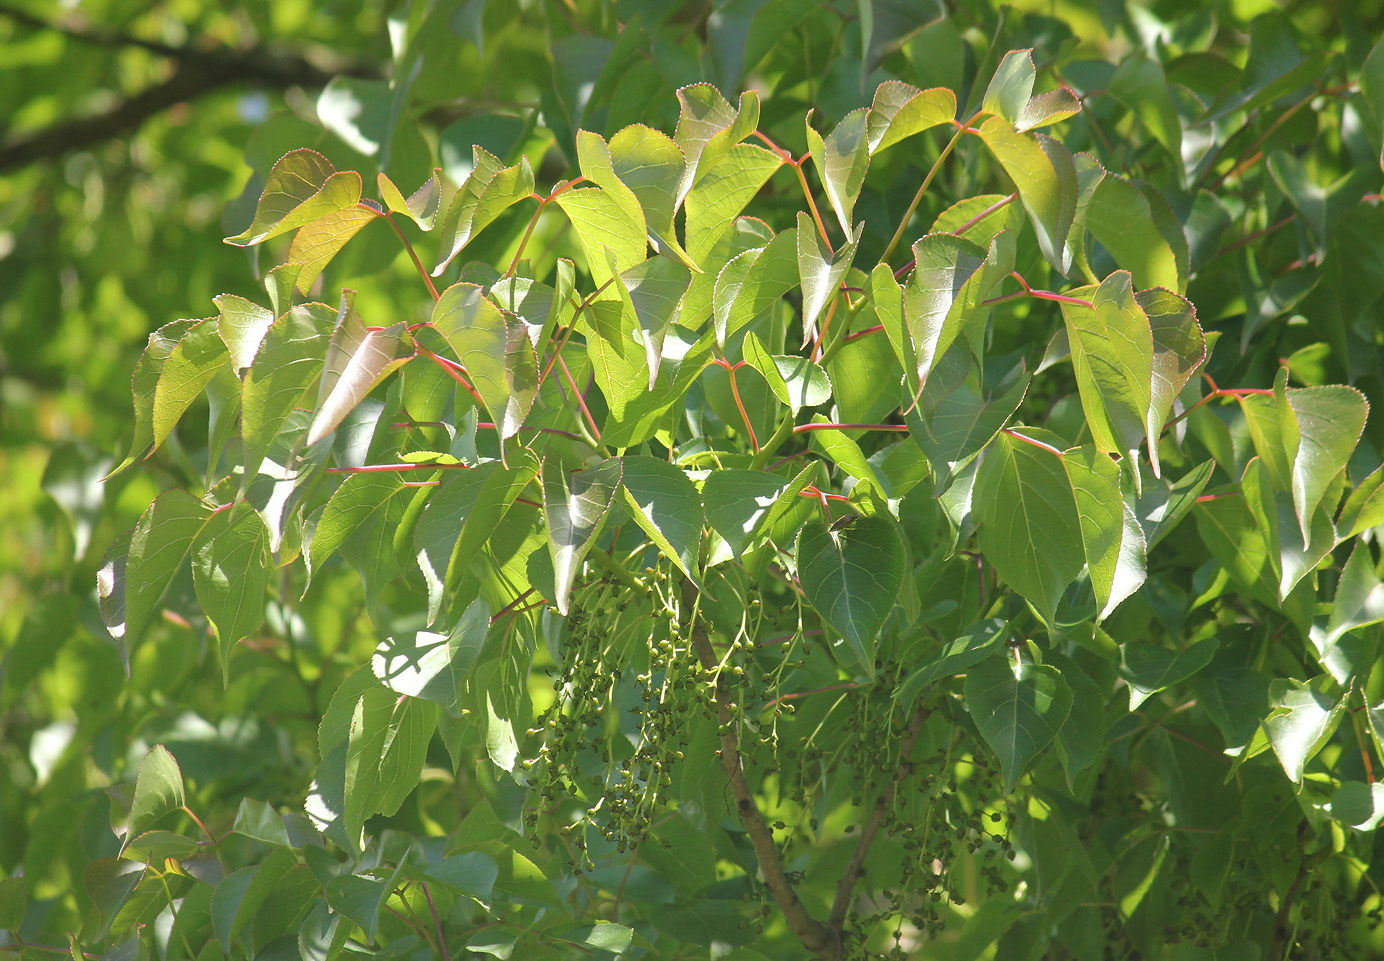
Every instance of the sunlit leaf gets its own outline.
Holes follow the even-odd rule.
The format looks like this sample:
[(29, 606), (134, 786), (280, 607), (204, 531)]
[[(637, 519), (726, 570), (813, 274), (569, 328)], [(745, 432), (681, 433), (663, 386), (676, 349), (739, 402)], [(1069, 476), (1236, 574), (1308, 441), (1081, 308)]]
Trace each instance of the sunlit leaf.
[(922, 90), (900, 81), (890, 80), (880, 85), (876, 90), (867, 120), (867, 136), (870, 156), (915, 134), (939, 125), (950, 123), (955, 117), (957, 108), (955, 92), (946, 88), (934, 88)]
[[(859, 231), (854, 229), (853, 210), (869, 166), (870, 146), (867, 136), (868, 108), (859, 108), (846, 115), (825, 140), (811, 127), (811, 112), (806, 119), (806, 135), (811, 154), (829, 201), (836, 215), (843, 234), (858, 241)], [(800, 224), (799, 235), (803, 232)]]
[(585, 470), (570, 474), (554, 461), (545, 462), (542, 471), (544, 509), (549, 531), (549, 545), (557, 594), (555, 601), (561, 613), (566, 614), (570, 603), (571, 588), (586, 555), (600, 530), (621, 481), (622, 465), (618, 458), (611, 458)]
[(336, 327), (327, 346), (313, 418), (305, 443), (311, 446), (335, 429), (366, 395), (390, 373), (405, 363), (415, 352), (403, 321), (381, 330), (369, 330), (352, 305), (352, 292), (344, 292)]
[(537, 357), (522, 322), (511, 323), (494, 303), (485, 297), (482, 287), (467, 283), (457, 283), (445, 290), (433, 309), (431, 324), (447, 341), (485, 405), (502, 438), (511, 437), (518, 432), (533, 403), (537, 389)]
[(362, 177), (355, 171), (336, 172), (330, 162), (318, 152), (310, 149), (299, 149), (287, 153), (274, 165), (268, 176), (251, 225), (241, 234), (226, 238), (226, 242), (241, 246), (250, 246), (295, 229), (327, 215), (352, 207), (359, 201), (362, 189)]
[(296, 290), (306, 294), (324, 269), (349, 240), (379, 215), (374, 209), (363, 205), (357, 205), (324, 216), (300, 228), (294, 238), (289, 254), (291, 261), (302, 265), (295, 281)]

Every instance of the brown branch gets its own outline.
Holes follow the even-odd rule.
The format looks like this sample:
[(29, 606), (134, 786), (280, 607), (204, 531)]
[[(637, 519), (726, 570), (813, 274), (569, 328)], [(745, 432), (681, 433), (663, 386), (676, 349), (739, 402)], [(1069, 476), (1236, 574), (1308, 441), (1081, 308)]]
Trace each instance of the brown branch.
[(372, 69), (353, 63), (316, 63), (299, 54), (260, 45), (241, 50), (224, 47), (173, 47), (127, 35), (82, 26), (80, 20), (48, 22), (0, 3), (0, 16), (38, 29), (51, 30), (81, 42), (110, 47), (138, 47), (169, 60), (174, 65), (170, 77), (118, 101), (113, 107), (101, 113), (64, 120), (39, 130), (15, 132), (0, 139), (0, 171), (10, 170), (72, 151), (86, 148), (135, 128), (162, 111), (225, 86), (240, 84), (274, 88), (324, 86), (333, 76), (342, 73), (358, 76), (378, 76)]
[(865, 859), (891, 805), (897, 786), (912, 769), (910, 757), (919, 733), (930, 712), (919, 707), (915, 713), (906, 734), (900, 743), (900, 759), (893, 776), (879, 797), (868, 819), (863, 826), (862, 832), (847, 868), (840, 880), (829, 918), (829, 925), (833, 930), (840, 931), (845, 921), (851, 902), (855, 886), (863, 872)]
[[(737, 813), (752, 843), (763, 880), (781, 910), (790, 929), (804, 947), (826, 961), (839, 961), (841, 954), (839, 932), (814, 919), (800, 900), (791, 881), (787, 878), (773, 835), (755, 801), (754, 794), (744, 771), (734, 719), (734, 693), (725, 674), (718, 674), (715, 682), (714, 701), (718, 723), (722, 730), (720, 756), (722, 770), (727, 780)], [(704, 670), (714, 671), (719, 663), (706, 632), (699, 619), (694, 617), (690, 626), (691, 642)], [(688, 581), (684, 581), (682, 592), (683, 608), (691, 616), (696, 600), (696, 588)]]

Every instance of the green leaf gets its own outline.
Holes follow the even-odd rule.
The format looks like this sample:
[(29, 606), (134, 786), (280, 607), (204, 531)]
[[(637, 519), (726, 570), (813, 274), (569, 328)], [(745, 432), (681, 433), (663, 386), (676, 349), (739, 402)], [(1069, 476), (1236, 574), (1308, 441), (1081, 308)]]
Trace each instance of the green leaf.
[(772, 174), (784, 165), (784, 161), (779, 154), (751, 144), (736, 144), (721, 156), (709, 162), (703, 158), (685, 202), (685, 236), (688, 255), (705, 269), (713, 272), (719, 264), (713, 253), (718, 241), (734, 228), (735, 221), (751, 200), (757, 196)]
[(425, 232), (433, 229), (439, 212), (442, 195), (442, 170), (435, 167), (431, 177), (406, 199), (388, 176), (381, 171), (377, 176), (377, 184), (381, 197), (390, 211), (408, 216)]
[(473, 167), (471, 173), (453, 197), (439, 229), (438, 257), (431, 276), (438, 277), (469, 242), (510, 207), (534, 193), (534, 176), (526, 156), (515, 166), (504, 167), (498, 159), (479, 146), (473, 148)]
[(154, 399), (164, 364), (188, 330), (199, 322), (192, 320), (179, 320), (165, 325), (149, 335), (147, 344), (135, 366), (132, 376), (132, 387), (135, 419), (134, 434), (128, 454), (120, 464), (105, 476), (109, 479), (124, 471), (137, 459), (147, 456), (155, 447), (153, 420)]
[(455, 592), (463, 576), (515, 500), (538, 472), (538, 462), (530, 451), (522, 449), (513, 456), (514, 463), (508, 467), (491, 461), (467, 471), (456, 471), (429, 499), (423, 510), (414, 539), (415, 554), (428, 591), (428, 624), (435, 622), (445, 600)]
[(1074, 219), (1077, 194), (1076, 174), (1070, 154), (1061, 144), (1048, 138), (1016, 131), (1003, 117), (992, 116), (985, 119), (976, 130), (1017, 189), (1021, 202), (1030, 219), (1044, 257), (1059, 271), (1065, 272), (1064, 243)]
[(290, 847), (291, 843), (282, 816), (267, 803), (246, 797), (241, 799), (232, 831), (245, 837), (251, 838), (273, 846)]
[(307, 304), (291, 308), (270, 327), (243, 381), (241, 432), (247, 477), (253, 475), (263, 457), (273, 444), (285, 420), (295, 408), (310, 406), (303, 399), (319, 376), (337, 312), (323, 304)]
[(1315, 568), (1336, 544), (1334, 528), (1324, 510), (1318, 510), (1312, 518), (1309, 537), (1305, 542), (1295, 519), (1291, 498), (1284, 492), (1273, 489), (1268, 472), (1259, 458), (1253, 458), (1247, 466), (1241, 484), (1245, 499), (1270, 547), (1270, 560), (1279, 578), (1278, 597), (1280, 602), (1285, 600), (1300, 580)]
[(1301, 783), (1306, 762), (1317, 753), (1335, 731), (1345, 707), (1345, 702), (1316, 690), (1307, 683), (1291, 678), (1275, 678), (1270, 687), (1270, 701), (1272, 709), (1263, 723), (1264, 731), (1287, 776), (1296, 783)]
[(141, 760), (130, 810), (126, 838), (131, 839), (146, 831), (151, 825), (167, 814), (182, 808), (186, 802), (181, 771), (175, 758), (163, 745), (154, 745)]
[(175, 489), (161, 494), (141, 516), (131, 537), (123, 587), (125, 620), (123, 624), (106, 623), (123, 653), (133, 647), (143, 635), (151, 620), (162, 594), (190, 552), (194, 541), (211, 515), (211, 510), (200, 500), (184, 491)]
[(302, 264), (294, 284), (300, 293), (307, 294), (320, 274), (341, 249), (368, 224), (381, 215), (372, 208), (362, 204), (331, 213), (300, 228), (296, 233), (289, 252), (290, 262)]
[[(853, 210), (868, 170), (871, 151), (867, 134), (869, 108), (860, 108), (847, 113), (824, 141), (811, 125), (811, 111), (806, 115), (805, 122), (807, 142), (824, 189), (843, 233), (858, 243), (860, 230), (853, 230)], [(799, 237), (803, 235), (802, 216), (800, 212)]]
[(583, 945), (591, 949), (617, 954), (622, 953), (629, 948), (633, 935), (633, 929), (620, 924), (608, 921), (597, 921), (593, 923), (560, 928), (550, 933), (553, 938), (561, 941)]
[(536, 353), (522, 322), (511, 322), (495, 304), (486, 298), (481, 287), (467, 283), (457, 283), (446, 289), (434, 307), (430, 323), (447, 341), (485, 405), (502, 438), (509, 438), (518, 433), (536, 397), (538, 372)]
[(221, 512), (205, 527), (194, 545), (192, 571), (198, 601), (209, 620), (218, 643), (223, 680), (228, 683), (232, 650), (236, 643), (258, 630), (264, 619), (264, 601), (274, 567), (268, 542), (269, 534), (259, 514), (253, 511), (242, 511), (232, 518), (231, 512)]
[(568, 613), (572, 585), (581, 568), (584, 557), (599, 533), (621, 481), (623, 464), (619, 458), (609, 458), (594, 466), (570, 475), (554, 460), (545, 461), (542, 470), (543, 502), (549, 533), (549, 548), (553, 565), (556, 596), (554, 600), (563, 616)]
[(687, 289), (692, 275), (681, 263), (663, 256), (653, 257), (619, 272), (613, 256), (607, 247), (610, 269), (615, 278), (615, 288), (628, 311), (636, 318), (644, 346), (649, 373), (648, 388), (654, 390), (659, 371), (668, 327), (677, 322), (681, 300)]
[(934, 127), (952, 122), (956, 115), (957, 106), (955, 92), (946, 88), (933, 88), (922, 90), (900, 81), (890, 80), (877, 86), (867, 118), (867, 137), (868, 149), (871, 156), (892, 145), (915, 134)]
[(1175, 483), (1149, 484), (1146, 480), (1134, 507), (1135, 515), (1144, 533), (1147, 546), (1150, 550), (1171, 531), (1186, 515), (1195, 504), (1215, 469), (1215, 461), (1206, 461), (1186, 474)]
[(850, 268), (864, 225), (860, 225), (853, 235), (847, 230), (849, 240), (833, 252), (816, 231), (807, 212), (799, 211), (797, 215), (797, 262), (803, 300), (802, 307), (802, 323), (805, 344), (816, 329), (817, 320), (832, 298), (837, 295), (842, 279)]
[(1330, 806), (1331, 815), (1341, 822), (1359, 831), (1374, 831), (1384, 817), (1384, 784), (1373, 782), (1368, 784), (1356, 781), (1342, 782), (1333, 794)]
[(276, 317), (273, 312), (237, 295), (222, 294), (212, 299), (220, 311), (217, 320), (218, 332), (229, 353), (232, 370), (239, 376), (240, 372), (249, 367), (265, 335)]
[(1111, 76), (1106, 85), (1107, 94), (1120, 102), (1138, 117), (1140, 122), (1166, 150), (1180, 176), (1182, 164), (1182, 125), (1171, 95), (1171, 89), (1162, 66), (1143, 51), (1136, 49), (1126, 56)]
[(84, 874), (84, 886), (101, 922), (93, 929), (89, 928), (83, 933), (89, 940), (97, 940), (104, 937), (121, 908), (127, 903), (145, 874), (146, 866), (140, 863), (118, 858), (98, 858), (87, 863)]
[(23, 923), (27, 912), (28, 902), (28, 895), (24, 879), (20, 877), (0, 879), (0, 930), (17, 931)]
[(251, 246), (298, 228), (335, 212), (355, 206), (361, 196), (363, 182), (356, 171), (337, 172), (328, 160), (316, 151), (304, 148), (286, 153), (271, 169), (250, 226), (239, 235), (225, 238), (226, 243), (242, 246)]
[[(728, 339), (766, 310), (786, 293), (799, 285), (800, 280), (798, 231), (794, 228), (776, 234), (767, 246), (747, 251), (733, 258), (721, 271), (716, 280), (713, 297), (716, 342), (723, 347)], [(825, 274), (831, 274), (829, 265)]]
[(319, 568), (356, 531), (369, 524), (375, 515), (385, 512), (391, 499), (402, 490), (403, 478), (399, 472), (366, 472), (350, 474), (332, 495), (320, 514), (306, 553), (310, 572)]
[(603, 249), (610, 248), (618, 264), (634, 264), (646, 259), (648, 244), (643, 212), (633, 194), (616, 180), (613, 188), (593, 187), (562, 190), (555, 201), (565, 213), (578, 234), (593, 281), (599, 286), (610, 280), (612, 275)]
[(1148, 698), (1159, 691), (1182, 682), (1196, 674), (1209, 664), (1219, 645), (1218, 639), (1212, 637), (1197, 642), (1182, 650), (1174, 650), (1148, 643), (1128, 642), (1121, 646), (1120, 677), (1125, 680), (1129, 688), (1129, 711), (1135, 711)]
[(383, 329), (369, 330), (353, 307), (353, 292), (343, 292), (342, 305), (338, 312), (338, 321), (327, 347), (313, 419), (305, 443), (310, 446), (327, 436), (386, 376), (409, 360), (415, 354), (406, 323), (400, 322)]
[[(656, 243), (660, 252), (668, 254), (687, 266), (699, 270), (677, 242), (674, 223), (687, 165), (683, 153), (678, 144), (661, 132), (642, 124), (633, 124), (620, 130), (610, 139), (608, 156), (611, 172), (636, 198), (642, 210), (650, 239)], [(603, 187), (607, 184), (588, 173), (583, 165), (583, 173)]]
[(916, 266), (904, 291), (904, 317), (915, 360), (918, 384), (925, 385), (932, 370), (955, 340), (972, 325), (985, 319), (990, 311), (983, 304), (1013, 267), (1014, 247), (1007, 233), (996, 236), (988, 251), (951, 234), (928, 234), (913, 245)]
[[(1337, 644), (1343, 636), (1358, 629), (1384, 620), (1384, 589), (1375, 572), (1372, 554), (1367, 545), (1357, 542), (1340, 574), (1328, 619), (1324, 625), (1319, 620), (1310, 628), (1309, 637), (1319, 661), (1341, 685), (1349, 685), (1353, 676), (1369, 674), (1369, 665), (1360, 663), (1351, 644)], [(1364, 660), (1373, 659), (1373, 644), (1368, 644), (1369, 655)]]
[(458, 707), (458, 693), (465, 678), (484, 648), (490, 621), (489, 607), (483, 599), (477, 598), (466, 609), (448, 634), (421, 631), (386, 637), (377, 647), (372, 658), (372, 670), (383, 685), (397, 694), (431, 701), (454, 713)]
[(1060, 671), (1051, 665), (1038, 665), (1005, 656), (987, 658), (968, 670), (964, 688), (966, 706), (986, 742), (999, 758), (1003, 774), (1005, 794), (1010, 793), (1026, 767), (1057, 735), (1071, 710), (1072, 694)]
[(1071, 89), (1063, 85), (1050, 91), (1031, 97), (1015, 123), (1016, 131), (1023, 132), (1050, 125), (1078, 113), (1082, 105)]
[(742, 347), (745, 361), (763, 376), (776, 397), (791, 409), (795, 416), (804, 408), (822, 405), (830, 401), (832, 390), (830, 377), (820, 365), (807, 358), (795, 355), (771, 355), (756, 334), (751, 331), (746, 334)]
[(499, 869), (494, 859), (482, 851), (473, 851), (446, 857), (426, 869), (425, 874), (431, 880), (449, 889), (482, 902), (488, 902), (491, 898), (493, 887), (498, 877)]
[(622, 490), (628, 512), (664, 555), (695, 582), (699, 580), (698, 558), (703, 524), (703, 512), (701, 496), (685, 472), (661, 459), (644, 455), (628, 455), (622, 459)]
[(712, 472), (703, 484), (702, 496), (707, 524), (726, 541), (736, 557), (755, 546), (769, 511), (789, 484), (781, 475), (751, 470), (726, 469)]
[(893, 694), (894, 699), (909, 708), (925, 690), (936, 681), (964, 673), (973, 665), (988, 657), (1007, 635), (1008, 622), (997, 618), (991, 618), (969, 626), (965, 633), (944, 644), (939, 652), (900, 682)]
[(805, 525), (800, 533), (797, 546), (798, 575), (806, 598), (830, 625), (846, 639), (865, 674), (873, 677), (875, 638), (896, 601), (903, 582), (905, 553), (892, 522), (882, 517), (860, 517), (835, 530), (816, 522)]
[(1341, 540), (1349, 539), (1384, 522), (1384, 494), (1380, 493), (1384, 485), (1384, 468), (1377, 468), (1354, 488), (1342, 507), (1336, 523), (1337, 535)]
[[(760, 107), (758, 92), (752, 89), (741, 92), (738, 109), (734, 109), (711, 83), (696, 83), (677, 89), (676, 94), (681, 109), (673, 138), (685, 157), (685, 169), (676, 200), (682, 202), (703, 172), (736, 147), (758, 127)], [(692, 242), (689, 211), (688, 246), (691, 253)], [(775, 156), (775, 167), (782, 163)]]
[(186, 411), (200, 396), (210, 381), (226, 364), (229, 354), (218, 333), (217, 324), (211, 318), (197, 323), (187, 330), (163, 362), (154, 392), (152, 411), (153, 447), (157, 448), (168, 437)]
[(985, 555), (1005, 581), (1026, 598), (1051, 627), (1059, 597), (1080, 572), (1087, 559), (1080, 526), (1077, 504), (1061, 451), (1006, 430), (989, 448), (980, 465), (973, 505), (980, 523), (980, 543)]
[(1147, 437), (1151, 451), (1156, 445), (1162, 422), (1153, 409), (1153, 338), (1151, 326), (1131, 287), (1129, 273), (1121, 271), (1112, 274), (1096, 288), (1080, 288), (1070, 293), (1074, 301), (1089, 297), (1089, 305), (1064, 301), (1062, 306), (1080, 396), (1094, 442), (1099, 451), (1134, 457), (1139, 444)]
[(372, 942), (376, 939), (381, 912), (392, 891), (391, 885), (385, 880), (352, 875), (343, 875), (332, 879), (326, 886), (325, 895), (327, 902), (333, 909), (359, 926), (367, 942)]
[(1361, 391), (1345, 386), (1321, 386), (1287, 391), (1287, 399), (1297, 423), (1298, 441), (1292, 461), (1291, 476), (1293, 504), (1304, 540), (1308, 538), (1312, 519), (1327, 490), (1335, 479), (1345, 468), (1361, 436), (1369, 411), (1369, 405)]
[(168, 831), (147, 831), (132, 839), (121, 851), (120, 858), (163, 868), (167, 859), (180, 860), (193, 856), (199, 848), (198, 842), (191, 838)]
[(1131, 272), (1134, 287), (1143, 288), (1161, 287), (1178, 294), (1185, 292), (1188, 275), (1188, 257), (1185, 240), (1179, 230), (1172, 241), (1160, 230), (1148, 197), (1132, 183), (1116, 175), (1107, 173), (1099, 180), (1086, 203), (1084, 210), (1084, 224), (1094, 238), (1102, 244), (1120, 267)]
[(948, 487), (957, 474), (981, 452), (1013, 416), (1025, 396), (1030, 380), (1026, 372), (1009, 384), (999, 395), (986, 399), (979, 397), (964, 383), (939, 398), (940, 391), (924, 390), (921, 404), (911, 408), (905, 415), (912, 439), (926, 455), (934, 477), (934, 491), (940, 492)]
[(1031, 97), (1036, 77), (1036, 72), (1030, 49), (1008, 51), (998, 66), (985, 92), (981, 106), (982, 112), (998, 115), (1013, 124), (1017, 125)]
[(1097, 604), (1097, 621), (1104, 619), (1120, 603), (1144, 583), (1146, 547), (1144, 535), (1132, 508), (1123, 501), (1119, 487), (1120, 470), (1110, 457), (1088, 446), (1065, 451), (1062, 458), (1074, 493), (1088, 569)]
[[(578, 330), (586, 337), (588, 353), (599, 386), (610, 412), (610, 420), (618, 421), (626, 418), (628, 410), (641, 400), (657, 396), (647, 389), (651, 378), (647, 366), (647, 355), (640, 337), (636, 336), (637, 324), (635, 317), (618, 299), (593, 302), (578, 323)], [(609, 420), (605, 426), (609, 432)]]

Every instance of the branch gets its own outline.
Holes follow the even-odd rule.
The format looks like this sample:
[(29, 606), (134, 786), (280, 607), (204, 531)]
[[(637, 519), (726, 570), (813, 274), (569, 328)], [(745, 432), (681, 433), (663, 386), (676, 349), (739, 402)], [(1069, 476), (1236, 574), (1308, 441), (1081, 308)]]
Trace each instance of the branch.
[(83, 43), (109, 47), (139, 47), (171, 61), (174, 66), (169, 78), (122, 99), (106, 112), (62, 121), (38, 130), (17, 132), (0, 139), (0, 171), (10, 170), (75, 150), (84, 149), (135, 128), (173, 105), (194, 99), (221, 87), (241, 83), (273, 88), (323, 86), (339, 72), (357, 76), (377, 76), (371, 69), (354, 63), (318, 65), (299, 54), (258, 45), (240, 51), (227, 47), (173, 47), (123, 34), (86, 27), (79, 19), (51, 23), (0, 3), (0, 16), (35, 28), (55, 31)]
[(868, 819), (864, 824), (861, 835), (845, 872), (840, 880), (829, 918), (829, 924), (833, 930), (839, 931), (844, 923), (850, 906), (855, 885), (862, 874), (866, 857), (892, 802), (897, 786), (912, 769), (910, 757), (919, 732), (930, 713), (920, 707), (916, 711), (906, 734), (900, 744), (900, 760), (893, 777), (880, 795)]
[[(805, 947), (826, 961), (838, 961), (841, 955), (839, 933), (813, 918), (799, 899), (792, 883), (787, 878), (771, 831), (757, 806), (743, 767), (733, 715), (734, 695), (724, 674), (718, 674), (715, 682), (714, 699), (718, 723), (726, 733), (721, 735), (720, 760), (738, 815), (750, 837), (764, 882), (782, 911), (790, 929)], [(683, 607), (692, 617), (691, 640), (696, 654), (704, 670), (714, 671), (719, 663), (704, 627), (692, 613), (697, 591), (690, 581), (684, 580), (682, 592)]]

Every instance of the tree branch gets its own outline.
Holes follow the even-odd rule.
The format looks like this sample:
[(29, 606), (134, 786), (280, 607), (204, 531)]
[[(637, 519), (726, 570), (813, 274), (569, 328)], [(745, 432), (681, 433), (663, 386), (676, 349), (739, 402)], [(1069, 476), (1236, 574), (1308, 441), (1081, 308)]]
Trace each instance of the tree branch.
[[(841, 950), (839, 933), (813, 918), (799, 899), (792, 883), (787, 877), (772, 833), (756, 804), (753, 791), (745, 775), (734, 720), (734, 693), (722, 674), (715, 681), (714, 700), (718, 723), (722, 729), (720, 756), (722, 770), (728, 782), (737, 813), (751, 840), (764, 882), (780, 908), (790, 929), (805, 947), (826, 961), (839, 961)], [(716, 670), (718, 661), (701, 621), (692, 615), (696, 599), (696, 588), (685, 579), (682, 591), (683, 608), (693, 620), (689, 626), (693, 648), (704, 670)]]
[(43, 129), (13, 133), (0, 139), (0, 172), (85, 148), (135, 128), (153, 116), (178, 103), (192, 100), (220, 87), (239, 83), (280, 89), (288, 86), (323, 87), (334, 75), (379, 76), (374, 70), (355, 63), (317, 64), (302, 55), (265, 46), (256, 46), (245, 49), (174, 47), (124, 34), (87, 26), (79, 19), (50, 22), (0, 3), (0, 16), (36, 29), (51, 30), (81, 42), (104, 47), (138, 47), (171, 61), (175, 65), (169, 78), (118, 101), (112, 108), (102, 113), (61, 121)]
[(930, 714), (920, 706), (915, 713), (906, 734), (900, 744), (900, 760), (893, 776), (879, 797), (868, 819), (863, 825), (862, 832), (847, 868), (840, 880), (829, 918), (829, 925), (834, 930), (841, 930), (849, 910), (855, 886), (863, 872), (864, 862), (874, 839), (882, 825), (898, 785), (912, 769), (910, 758), (915, 742), (923, 724)]

